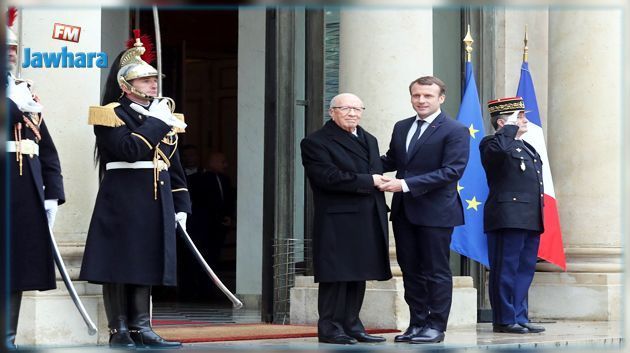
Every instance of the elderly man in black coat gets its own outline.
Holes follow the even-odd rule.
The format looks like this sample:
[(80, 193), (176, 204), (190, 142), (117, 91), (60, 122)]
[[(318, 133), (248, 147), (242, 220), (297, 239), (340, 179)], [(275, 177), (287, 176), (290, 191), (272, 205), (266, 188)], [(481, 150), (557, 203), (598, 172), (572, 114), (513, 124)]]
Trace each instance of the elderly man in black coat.
[[(54, 261), (49, 228), (53, 227), (58, 205), (64, 204), (65, 200), (59, 157), (53, 141), (41, 114), (42, 108), (37, 97), (32, 94), (28, 82), (16, 79), (10, 71), (6, 79), (7, 102), (10, 137), (6, 140), (7, 176), (10, 182), (9, 205), (9, 228), (10, 249), (9, 258), (10, 278), (9, 315), (5, 333), (6, 340), (5, 349), (15, 349), (15, 340), (23, 291), (36, 290), (44, 291), (56, 288)], [(17, 63), (17, 39), (14, 33), (7, 29), (8, 63), (11, 72)]]
[(318, 326), (319, 342), (342, 344), (353, 344), (357, 342), (383, 342), (384, 338), (367, 334), (359, 316), (365, 292), (366, 280), (386, 280), (391, 278), (388, 251), (388, 234), (387, 211), (384, 194), (376, 188), (389, 179), (382, 176), (382, 167), (376, 138), (358, 125), (364, 108), (362, 101), (356, 95), (345, 93), (332, 98), (329, 113), (332, 119), (319, 130), (305, 138), (301, 143), (302, 161), (313, 192), (315, 212), (313, 239), (315, 281), (319, 283), (318, 306), (319, 317)]
[(542, 326), (534, 325), (529, 322), (527, 311), (527, 294), (534, 276), (540, 237), (544, 229), (543, 222), (543, 188), (542, 161), (535, 149), (521, 138), (527, 131), (528, 120), (525, 115), (525, 107), (521, 97), (509, 97), (488, 102), (488, 109), (491, 114), (491, 123), (497, 131), (494, 135), (486, 136), (479, 145), (482, 161), (487, 177), (489, 192), (484, 211), (484, 229), (488, 237), (488, 252), (490, 264), (489, 293), (493, 314), (493, 331), (509, 333), (537, 333), (545, 330)]

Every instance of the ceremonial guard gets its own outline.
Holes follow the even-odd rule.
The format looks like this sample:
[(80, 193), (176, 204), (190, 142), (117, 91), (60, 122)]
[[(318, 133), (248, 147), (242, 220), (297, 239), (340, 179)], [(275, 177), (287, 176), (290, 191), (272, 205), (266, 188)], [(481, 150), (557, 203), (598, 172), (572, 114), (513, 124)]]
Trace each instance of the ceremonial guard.
[[(15, 77), (15, 72), (19, 65), (17, 57), (18, 38), (11, 28), (7, 29), (8, 64), (6, 78), (6, 85), (9, 127), (6, 145), (8, 173), (10, 185), (9, 208), (10, 278), (9, 311), (6, 335), (6, 349), (16, 349), (15, 340), (23, 291), (36, 290), (44, 291), (56, 288), (54, 261), (49, 227), (53, 227), (58, 205), (63, 204), (65, 199), (59, 158), (54, 144), (41, 113), (43, 108), (38, 98), (31, 93), (31, 83)], [(11, 27), (17, 15), (16, 9), (10, 9), (8, 25)]]
[(486, 136), (479, 145), (483, 167), (486, 173), (489, 191), (484, 211), (484, 227), (488, 240), (488, 254), (490, 263), (489, 294), (493, 317), (493, 331), (519, 334), (544, 332), (544, 327), (529, 323), (527, 301), (528, 291), (534, 276), (540, 237), (543, 230), (543, 190), (542, 161), (535, 148), (520, 137), (527, 132), (528, 126), (524, 103), (522, 97), (509, 97), (488, 102), (488, 109), (491, 115), (491, 123), (496, 131), (494, 135)]
[(140, 38), (139, 31), (134, 30), (135, 40), (132, 47), (121, 54), (113, 64), (108, 80), (102, 106), (90, 108), (89, 123), (93, 125), (96, 138), (96, 154), (100, 170), (100, 186), (89, 229), (80, 278), (95, 283), (103, 284), (103, 295), (110, 333), (110, 347), (137, 348), (178, 348), (182, 343), (166, 341), (154, 332), (150, 324), (150, 301), (151, 285), (176, 286), (176, 227), (178, 220), (185, 225), (186, 216), (191, 210), (185, 176), (178, 155), (178, 134), (186, 126), (181, 115), (173, 113), (174, 104), (172, 99), (158, 96), (158, 71), (149, 64), (146, 36)]

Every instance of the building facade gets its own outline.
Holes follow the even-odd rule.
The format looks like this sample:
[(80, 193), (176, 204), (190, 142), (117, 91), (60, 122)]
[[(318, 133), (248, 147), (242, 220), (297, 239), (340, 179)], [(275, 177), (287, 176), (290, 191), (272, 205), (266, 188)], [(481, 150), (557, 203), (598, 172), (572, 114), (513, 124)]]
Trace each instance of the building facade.
[[(183, 142), (200, 146), (202, 158), (219, 149), (227, 156), (230, 165), (227, 172), (237, 189), (235, 223), (230, 240), (234, 244), (223, 253), (235, 267), (229, 285), (248, 307), (260, 310), (262, 321), (286, 322), (291, 304), (288, 290), (297, 276), (309, 275), (309, 234), (312, 206), (299, 155), (299, 141), (324, 123), (327, 100), (337, 92), (353, 92), (362, 98), (367, 108), (361, 124), (379, 139), (381, 153), (386, 151), (394, 122), (413, 114), (406, 87), (416, 77), (433, 74), (444, 79), (449, 88), (444, 110), (453, 117), (458, 114), (464, 59), (462, 39), (469, 24), (475, 40), (473, 58), (482, 107), (488, 99), (515, 95), (520, 74), (525, 24), (528, 29), (529, 64), (534, 80), (559, 207), (568, 271), (540, 262), (530, 295), (530, 314), (536, 318), (588, 320), (621, 320), (623, 259), (622, 204), (628, 191), (623, 187), (627, 153), (622, 137), (628, 128), (623, 120), (625, 28), (623, 7), (496, 7), (317, 8), (267, 7), (176, 9), (160, 10), (165, 70), (164, 94), (175, 98), (190, 123)], [(93, 161), (94, 134), (87, 122), (88, 107), (99, 103), (108, 68), (23, 68), (21, 75), (33, 81), (45, 107), (45, 117), (61, 158), (68, 203), (60, 208), (54, 231), (71, 274), (76, 279), (99, 181)], [(73, 52), (106, 52), (111, 64), (135, 26), (154, 35), (150, 9), (81, 7), (63, 9), (21, 8), (21, 47), (41, 52), (58, 52), (63, 45)], [(88, 333), (59, 281), (59, 290), (25, 295), (17, 344), (72, 344), (96, 342)], [(454, 254), (452, 266), (463, 287), (477, 290), (472, 298), (480, 318), (489, 306), (485, 297), (485, 269)], [(75, 282), (87, 308), (100, 327), (99, 342), (106, 342), (106, 325), (99, 286)], [(82, 27), (79, 43), (50, 39), (54, 22)], [(398, 276), (393, 239), (390, 233), (392, 266)], [(178, 297), (167, 291), (159, 299), (167, 303)], [(485, 108), (486, 133), (492, 133)]]

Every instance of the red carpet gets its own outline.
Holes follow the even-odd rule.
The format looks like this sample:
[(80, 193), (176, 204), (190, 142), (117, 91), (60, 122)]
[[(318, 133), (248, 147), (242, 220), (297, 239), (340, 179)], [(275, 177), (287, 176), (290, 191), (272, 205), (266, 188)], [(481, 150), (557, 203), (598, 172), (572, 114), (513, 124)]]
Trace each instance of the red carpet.
[(152, 326), (161, 326), (182, 325), (208, 325), (208, 322), (203, 321), (183, 320), (175, 320), (177, 319), (169, 320), (159, 320), (153, 319), (152, 321), (151, 319)]
[[(249, 340), (276, 339), (310, 337), (317, 337), (317, 326), (295, 325), (251, 324), (217, 324), (211, 325), (207, 324), (197, 326), (189, 325), (181, 327), (173, 327), (159, 326), (159, 321), (154, 319), (155, 331), (164, 338), (170, 340), (175, 340), (186, 343), (228, 341)], [(393, 329), (368, 329), (367, 332), (372, 334), (383, 333), (391, 333), (400, 331)], [(177, 320), (168, 320), (171, 321), (179, 321)], [(160, 325), (167, 325), (163, 323)]]

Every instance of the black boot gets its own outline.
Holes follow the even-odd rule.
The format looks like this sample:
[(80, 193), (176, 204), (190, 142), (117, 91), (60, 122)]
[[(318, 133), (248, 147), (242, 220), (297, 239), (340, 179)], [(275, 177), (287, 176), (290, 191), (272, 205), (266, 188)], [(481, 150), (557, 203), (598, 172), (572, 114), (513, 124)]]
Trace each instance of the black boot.
[(108, 326), (110, 331), (109, 346), (112, 348), (135, 349), (134, 341), (131, 339), (129, 330), (127, 324), (127, 292), (125, 284), (113, 283), (103, 284), (103, 294), (105, 309), (108, 321)]
[(16, 350), (17, 348), (15, 344), (20, 307), (21, 305), (22, 291), (10, 292), (9, 307), (9, 321), (7, 326), (6, 339), (6, 346), (8, 350)]
[(128, 311), (129, 315), (129, 325), (131, 336), (137, 347), (157, 349), (161, 348), (168, 349), (179, 348), (183, 345), (179, 342), (165, 340), (152, 330), (150, 319), (150, 301), (151, 287), (147, 286), (129, 285), (129, 307)]

